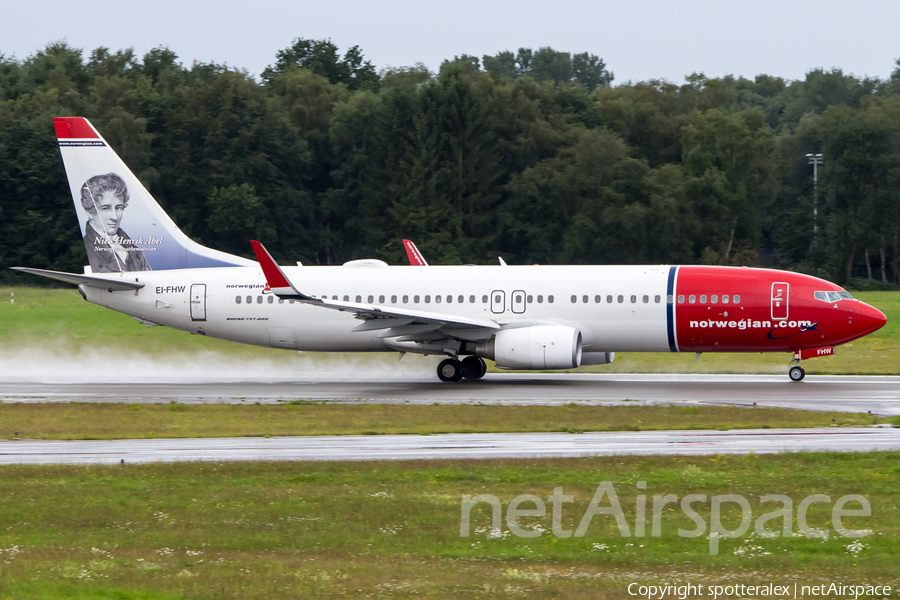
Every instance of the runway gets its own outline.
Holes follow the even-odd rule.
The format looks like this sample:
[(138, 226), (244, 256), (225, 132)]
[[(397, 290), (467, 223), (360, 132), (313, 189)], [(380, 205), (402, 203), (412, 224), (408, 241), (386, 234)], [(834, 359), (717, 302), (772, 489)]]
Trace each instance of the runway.
[(809, 451), (850, 451), (855, 452), (900, 450), (900, 429), (868, 427), (848, 429), (776, 429), (772, 430), (611, 432), (575, 434), (557, 433), (412, 435), (178, 439), (91, 441), (48, 441), (38, 440), (0, 441), (0, 464), (99, 464), (195, 461), (283, 460), (304, 461), (339, 461), (535, 458), (630, 455), (693, 455), (766, 453)]
[(675, 375), (671, 374), (517, 373), (489, 374), (481, 381), (465, 381), (455, 384), (441, 383), (434, 377), (391, 375), (385, 380), (372, 373), (354, 377), (345, 373), (305, 374), (275, 372), (261, 373), (200, 373), (189, 376), (146, 376), (140, 381), (99, 381), (96, 377), (49, 382), (38, 380), (17, 380), (13, 374), (0, 377), (0, 402), (140, 402), (227, 403), (252, 402), (269, 403), (297, 399), (337, 402), (420, 403), (443, 403), (552, 404), (574, 402), (593, 404), (712, 404), (778, 407), (837, 412), (869, 412), (881, 415), (900, 415), (900, 377), (876, 376), (809, 376), (801, 383), (792, 383), (783, 375)]

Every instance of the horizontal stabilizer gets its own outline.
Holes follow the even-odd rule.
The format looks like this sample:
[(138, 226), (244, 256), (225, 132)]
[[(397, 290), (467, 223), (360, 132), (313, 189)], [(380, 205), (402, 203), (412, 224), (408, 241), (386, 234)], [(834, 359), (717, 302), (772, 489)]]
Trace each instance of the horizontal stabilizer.
[(77, 285), (82, 285), (112, 291), (120, 291), (137, 290), (143, 288), (146, 284), (138, 282), (125, 280), (118, 278), (108, 278), (97, 276), (78, 274), (22, 267), (12, 267), (12, 269), (53, 279)]

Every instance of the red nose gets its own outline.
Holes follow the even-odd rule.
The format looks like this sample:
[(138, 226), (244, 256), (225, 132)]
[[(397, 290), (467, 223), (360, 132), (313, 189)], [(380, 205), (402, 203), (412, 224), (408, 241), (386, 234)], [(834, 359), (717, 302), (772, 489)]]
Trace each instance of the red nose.
[(866, 334), (871, 333), (883, 327), (886, 323), (886, 316), (879, 310), (863, 302), (858, 302), (857, 313), (858, 311), (858, 327)]

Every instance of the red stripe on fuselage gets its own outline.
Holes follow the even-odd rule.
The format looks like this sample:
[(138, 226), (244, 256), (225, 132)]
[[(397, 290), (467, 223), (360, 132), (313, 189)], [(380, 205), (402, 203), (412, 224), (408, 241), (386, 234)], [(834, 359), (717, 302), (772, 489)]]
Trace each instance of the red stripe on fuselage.
[[(675, 291), (675, 325), (679, 349), (683, 352), (759, 352), (786, 351), (842, 344), (865, 335), (857, 323), (857, 300), (823, 302), (814, 298), (814, 291), (837, 291), (841, 288), (824, 280), (806, 275), (775, 270), (726, 267), (683, 266), (679, 268)], [(787, 288), (787, 308), (781, 298), (773, 303), (773, 283), (786, 284), (775, 286), (778, 291)], [(739, 297), (739, 303), (734, 303), (735, 294)], [(726, 295), (729, 303), (723, 302)]]

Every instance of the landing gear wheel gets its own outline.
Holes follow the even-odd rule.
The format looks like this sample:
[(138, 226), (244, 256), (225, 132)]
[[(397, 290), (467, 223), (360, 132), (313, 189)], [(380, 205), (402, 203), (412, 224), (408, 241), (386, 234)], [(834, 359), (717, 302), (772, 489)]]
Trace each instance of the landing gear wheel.
[(487, 367), (486, 363), (481, 357), (469, 356), (462, 360), (463, 377), (467, 379), (480, 379), (485, 375)]
[(792, 381), (797, 382), (802, 381), (805, 376), (805, 371), (802, 367), (798, 366), (792, 366), (789, 371), (789, 376)]
[(451, 358), (443, 360), (437, 367), (437, 374), (440, 380), (444, 382), (457, 382), (461, 380), (463, 376), (463, 367), (460, 361)]

